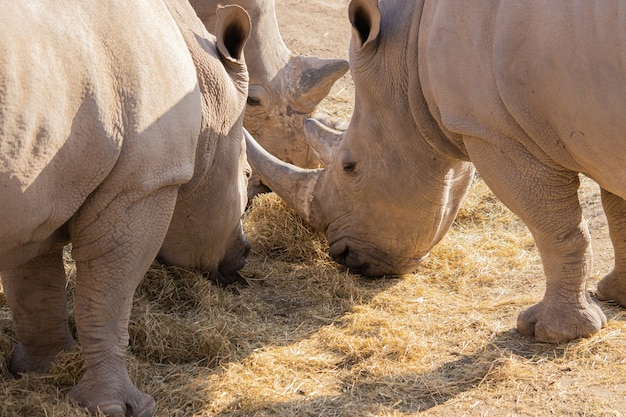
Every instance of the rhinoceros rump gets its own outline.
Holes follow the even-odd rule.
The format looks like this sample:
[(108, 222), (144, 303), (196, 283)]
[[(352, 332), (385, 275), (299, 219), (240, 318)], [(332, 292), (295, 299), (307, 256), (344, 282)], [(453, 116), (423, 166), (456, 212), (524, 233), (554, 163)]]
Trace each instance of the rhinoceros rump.
[[(602, 311), (590, 298), (586, 288), (591, 262), (589, 235), (577, 197), (581, 171), (599, 183), (617, 260), (613, 271), (598, 284), (598, 296), (626, 306), (626, 146), (626, 67), (626, 4), (618, 1), (597, 2), (551, 1), (427, 2), (353, 0), (348, 9), (353, 31), (350, 49), (350, 66), (355, 84), (355, 110), (347, 130), (342, 134), (326, 129), (312, 142), (324, 162), (324, 170), (302, 170), (271, 158), (249, 138), (248, 158), (252, 166), (267, 184), (314, 226), (326, 233), (333, 258), (366, 276), (410, 272), (448, 230), (474, 173), (471, 161), (494, 193), (525, 222), (535, 239), (547, 279), (544, 299), (520, 314), (517, 329), (542, 341), (556, 342), (591, 336), (607, 321)], [(314, 133), (322, 128), (310, 120), (306, 131)]]
[(114, 415), (151, 416), (156, 408), (153, 398), (137, 389), (130, 379), (125, 366), (129, 319), (134, 290), (160, 249), (161, 255), (183, 266), (201, 269), (209, 274), (230, 276), (242, 265), (247, 249), (240, 223), (246, 200), (245, 147), (242, 130), (248, 79), (242, 51), (250, 31), (250, 19), (241, 7), (229, 6), (218, 10), (217, 40), (210, 36), (186, 0), (158, 0), (63, 3), (47, 0), (24, 2), (3, 1), (0, 19), (0, 255), (0, 277), (20, 342), (15, 346), (10, 365), (14, 374), (47, 370), (57, 354), (74, 343), (69, 329), (62, 247), (71, 241), (77, 270), (74, 304), (74, 316), (87, 370), (68, 396), (91, 411)]
[[(267, 150), (284, 161), (290, 162), (302, 167), (313, 168), (319, 166), (319, 161), (307, 143), (303, 129), (303, 123), (315, 113), (318, 105), (327, 95), (335, 81), (348, 71), (348, 62), (342, 59), (323, 59), (312, 56), (293, 55), (284, 42), (279, 31), (274, 0), (189, 0), (208, 30), (212, 31), (215, 26), (215, 10), (218, 4), (235, 4), (244, 8), (250, 14), (252, 25), (251, 34), (244, 51), (250, 78), (250, 84), (244, 126)], [(251, 199), (259, 192), (266, 189), (253, 172), (249, 184), (248, 198)]]

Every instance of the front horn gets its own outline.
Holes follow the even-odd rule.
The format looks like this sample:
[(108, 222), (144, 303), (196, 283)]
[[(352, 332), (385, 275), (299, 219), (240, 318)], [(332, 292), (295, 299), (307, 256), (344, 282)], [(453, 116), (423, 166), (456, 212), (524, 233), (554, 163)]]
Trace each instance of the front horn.
[(304, 169), (283, 161), (268, 153), (244, 128), (244, 135), (246, 140), (247, 158), (254, 172), (258, 173), (263, 183), (282, 198), (288, 205), (294, 209), (299, 216), (312, 226), (319, 229), (320, 225), (312, 223), (311, 214), (311, 205), (314, 195), (314, 191), (318, 180), (323, 173), (323, 169)]
[(310, 56), (298, 56), (291, 57), (286, 69), (287, 73), (288, 93), (298, 109), (303, 112), (308, 113), (312, 112), (315, 108), (329, 93), (334, 83), (348, 71), (349, 67), (348, 61), (341, 59), (327, 59)]

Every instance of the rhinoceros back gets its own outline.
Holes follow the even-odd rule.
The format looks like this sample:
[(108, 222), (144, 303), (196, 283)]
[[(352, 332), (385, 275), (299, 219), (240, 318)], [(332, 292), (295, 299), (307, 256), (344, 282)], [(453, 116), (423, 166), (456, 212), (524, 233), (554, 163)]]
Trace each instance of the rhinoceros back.
[(514, 138), (538, 157), (570, 170), (586, 173), (607, 190), (626, 198), (625, 141), (626, 123), (624, 97), (626, 93), (626, 3), (618, 1), (582, 1), (557, 0), (548, 2), (536, 1), (521, 2), (493, 1), (480, 3), (479, 7), (471, 3), (427, 2), (420, 26), (422, 77), (426, 73), (429, 77), (424, 87), (431, 108), (436, 108), (443, 127), (456, 134), (477, 137), (499, 137)]
[[(96, 189), (103, 189), (110, 194), (134, 188), (151, 189), (187, 181), (192, 176), (199, 122), (199, 106), (195, 70), (178, 29), (160, 1), (128, 2), (88, 2), (82, 5), (43, 0), (32, 2), (2, 1), (3, 14), (0, 18), (0, 178), (0, 233), (0, 271), (7, 255), (16, 249), (45, 241), (67, 221)], [(132, 20), (140, 14), (150, 14), (148, 18)]]

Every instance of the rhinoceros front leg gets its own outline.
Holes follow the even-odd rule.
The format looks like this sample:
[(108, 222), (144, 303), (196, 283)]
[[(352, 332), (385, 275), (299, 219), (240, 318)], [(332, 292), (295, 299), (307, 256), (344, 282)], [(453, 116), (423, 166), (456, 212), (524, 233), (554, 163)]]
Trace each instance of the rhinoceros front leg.
[(608, 222), (610, 237), (613, 244), (615, 256), (615, 265), (613, 271), (603, 278), (598, 284), (597, 293), (600, 300), (612, 300), (626, 308), (626, 201), (620, 197), (602, 189), (601, 193), (603, 206)]
[[(128, 327), (134, 292), (157, 253), (164, 239), (174, 208), (178, 187), (169, 187), (157, 191), (147, 196), (130, 192), (115, 196), (113, 200), (104, 204), (96, 199), (73, 220), (69, 228), (77, 271), (74, 310), (78, 336), (84, 355), (86, 372), (69, 394), (71, 398), (94, 414), (98, 409), (108, 415), (137, 416), (152, 416), (155, 409), (154, 399), (138, 390), (129, 377), (125, 364), (125, 356), (129, 338)], [(102, 211), (97, 207), (106, 207)]]
[(525, 222), (534, 237), (541, 257), (546, 278), (546, 291), (542, 301), (521, 313), (517, 322), (518, 330), (525, 335), (534, 336), (540, 341), (561, 342), (593, 335), (606, 323), (606, 318), (599, 306), (592, 301), (586, 288), (586, 284), (590, 271), (591, 258), (590, 239), (586, 224), (583, 219), (577, 193), (579, 185), (578, 174), (540, 161), (514, 140), (504, 138), (494, 141), (497, 145), (479, 139), (465, 138), (467, 150), (478, 171), (497, 197)]
[(47, 371), (58, 353), (70, 349), (74, 342), (68, 326), (68, 315), (66, 291), (66, 278), (62, 258), (62, 246), (55, 246), (49, 252), (31, 260), (16, 269), (3, 271), (1, 275), (5, 296), (11, 311), (19, 343), (14, 347), (10, 364), (11, 372), (15, 375), (28, 372), (43, 372)]

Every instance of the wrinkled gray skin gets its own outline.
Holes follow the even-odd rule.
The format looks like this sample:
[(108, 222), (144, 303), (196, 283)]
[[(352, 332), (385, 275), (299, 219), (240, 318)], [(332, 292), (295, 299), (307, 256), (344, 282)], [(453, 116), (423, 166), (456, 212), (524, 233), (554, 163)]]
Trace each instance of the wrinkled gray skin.
[[(215, 27), (215, 10), (217, 5), (235, 4), (244, 8), (251, 17), (252, 27), (250, 38), (245, 47), (245, 56), (250, 78), (250, 83), (244, 125), (249, 132), (270, 152), (283, 160), (302, 167), (317, 168), (320, 162), (307, 143), (303, 128), (304, 122), (314, 114), (319, 103), (326, 97), (335, 81), (348, 71), (348, 62), (342, 59), (321, 59), (316, 57), (293, 55), (282, 40), (276, 17), (274, 0), (189, 0), (210, 33)], [(249, 182), (248, 195), (249, 201), (259, 192), (268, 190), (261, 183), (257, 175), (253, 172)]]
[(586, 288), (591, 262), (590, 238), (578, 200), (579, 172), (598, 181), (615, 251), (615, 269), (598, 284), (598, 297), (626, 306), (626, 132), (626, 73), (623, 63), (626, 58), (626, 5), (622, 2), (573, 2), (569, 0), (514, 2), (397, 1), (353, 0), (348, 10), (353, 33), (350, 49), (350, 63), (356, 91), (354, 115), (344, 135), (310, 121), (306, 123), (311, 143), (324, 163), (324, 170), (301, 170), (271, 158), (249, 137), (248, 159), (266, 182), (316, 228), (326, 233), (332, 257), (352, 270), (374, 276), (412, 271), (449, 228), (474, 173), (470, 160), (495, 194), (525, 222), (536, 240), (547, 280), (544, 299), (520, 314), (517, 329), (542, 341), (559, 342), (593, 335), (607, 322), (604, 313), (590, 298)]
[(0, 22), (0, 219), (0, 277), (20, 343), (13, 350), (10, 367), (14, 374), (46, 371), (58, 353), (74, 344), (68, 325), (66, 282), (62, 258), (62, 247), (71, 242), (77, 269), (74, 303), (75, 320), (87, 370), (68, 396), (92, 412), (100, 410), (108, 415), (151, 416), (156, 408), (153, 398), (135, 388), (124, 366), (133, 293), (158, 251), (169, 261), (185, 267), (201, 269), (211, 275), (233, 275), (243, 264), (248, 245), (241, 231), (241, 218), (246, 202), (245, 149), (242, 127), (248, 79), (242, 51), (250, 30), (250, 19), (244, 10), (233, 5), (220, 10), (216, 39), (209, 35), (186, 0), (109, 1), (68, 4), (47, 0), (25, 2), (3, 1)]

